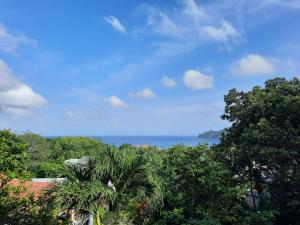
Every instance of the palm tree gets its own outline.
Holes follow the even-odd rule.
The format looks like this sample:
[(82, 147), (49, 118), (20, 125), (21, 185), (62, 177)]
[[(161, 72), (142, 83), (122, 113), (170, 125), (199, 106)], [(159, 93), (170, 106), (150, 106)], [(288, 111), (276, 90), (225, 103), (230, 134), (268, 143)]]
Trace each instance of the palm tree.
[(105, 211), (109, 209), (118, 211), (120, 204), (128, 194), (133, 195), (138, 193), (138, 191), (143, 191), (151, 200), (154, 205), (158, 205), (161, 201), (161, 196), (160, 181), (155, 175), (153, 167), (146, 161), (144, 157), (133, 150), (120, 150), (112, 146), (107, 146), (107, 148), (100, 152), (97, 158), (91, 159), (86, 165), (82, 166), (70, 165), (66, 167), (67, 173), (67, 181), (57, 184), (55, 190), (59, 197), (62, 206), (68, 209), (73, 208), (81, 214), (91, 213), (95, 216), (97, 225), (101, 225), (101, 221)]

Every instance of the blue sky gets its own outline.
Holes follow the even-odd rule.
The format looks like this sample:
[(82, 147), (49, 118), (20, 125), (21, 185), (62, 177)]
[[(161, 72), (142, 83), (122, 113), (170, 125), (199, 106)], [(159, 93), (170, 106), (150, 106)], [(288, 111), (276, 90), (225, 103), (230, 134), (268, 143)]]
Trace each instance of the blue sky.
[(255, 85), (263, 85), (265, 80), (278, 76), (289, 78), (300, 75), (300, 0), (209, 0), (186, 0), (144, 1), (138, 0), (118, 1), (114, 0), (106, 1), (29, 0), (25, 3), (15, 0), (2, 0), (0, 6), (0, 128), (10, 128), (15, 131), (31, 131), (46, 135), (194, 135), (209, 129), (220, 129), (229, 125), (219, 118), (224, 109), (223, 96), (232, 88), (248, 90)]

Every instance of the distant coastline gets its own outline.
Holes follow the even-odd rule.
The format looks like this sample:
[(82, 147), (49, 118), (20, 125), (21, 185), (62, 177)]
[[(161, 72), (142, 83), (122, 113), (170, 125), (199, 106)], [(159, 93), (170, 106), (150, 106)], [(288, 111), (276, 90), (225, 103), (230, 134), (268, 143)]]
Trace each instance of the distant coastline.
[(216, 139), (220, 139), (222, 134), (225, 130), (226, 129), (224, 129), (217, 131), (211, 130), (204, 132), (198, 135), (198, 138)]

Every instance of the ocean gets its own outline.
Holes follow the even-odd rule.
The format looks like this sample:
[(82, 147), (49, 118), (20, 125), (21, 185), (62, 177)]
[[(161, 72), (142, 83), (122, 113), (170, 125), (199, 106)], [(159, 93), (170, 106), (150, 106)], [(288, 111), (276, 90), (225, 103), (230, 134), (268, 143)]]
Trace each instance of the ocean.
[(161, 148), (167, 148), (178, 144), (182, 144), (188, 146), (195, 146), (199, 144), (206, 144), (210, 145), (217, 144), (219, 143), (219, 139), (213, 139), (199, 138), (196, 136), (94, 136), (94, 138), (96, 138), (107, 144), (112, 144), (118, 146), (119, 146), (125, 143), (135, 145), (148, 145), (155, 146)]

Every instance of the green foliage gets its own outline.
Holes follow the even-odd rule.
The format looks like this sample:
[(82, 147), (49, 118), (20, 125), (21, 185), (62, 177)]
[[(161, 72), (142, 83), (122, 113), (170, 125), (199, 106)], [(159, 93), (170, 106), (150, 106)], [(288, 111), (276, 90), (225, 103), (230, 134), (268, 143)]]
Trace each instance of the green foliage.
[(11, 177), (21, 176), (25, 176), (28, 175), (27, 171), (28, 165), (28, 145), (20, 139), (17, 135), (13, 133), (9, 130), (0, 130), (0, 174), (5, 174)]
[(225, 134), (221, 140), (221, 144), (214, 150), (218, 152), (217, 157), (229, 167), (234, 173), (240, 177), (240, 183), (249, 183), (250, 190), (256, 189), (262, 197), (265, 192), (271, 195), (268, 199), (269, 204), (263, 203), (265, 209), (275, 211), (279, 211), (278, 223), (285, 224), (295, 224), (300, 215), (300, 151), (300, 81), (296, 78), (289, 81), (283, 78), (276, 78), (265, 83), (265, 87), (255, 87), (249, 92), (240, 92), (235, 89), (230, 90), (225, 97), (225, 114), (221, 117), (231, 122), (232, 126), (226, 130)]
[(90, 156), (94, 156), (105, 146), (98, 140), (93, 138), (85, 137), (59, 137), (61, 138), (56, 138), (51, 140), (53, 145), (52, 148), (52, 157), (53, 159), (61, 161), (62, 160), (66, 160), (72, 158), (80, 158), (87, 155)]
[(54, 138), (48, 139), (36, 134), (30, 132), (26, 132), (18, 137), (25, 143), (27, 143), (29, 151), (29, 158), (30, 162), (29, 169), (32, 174), (36, 177), (62, 177), (66, 174), (63, 174), (64, 162), (69, 159), (74, 158), (80, 158), (84, 156), (95, 156), (101, 149), (105, 147), (99, 140), (93, 138), (83, 137), (66, 137)]
[(207, 145), (203, 145), (195, 147), (176, 146), (170, 149), (164, 151), (163, 160), (164, 158), (163, 175), (165, 185), (164, 194), (164, 207), (157, 219), (156, 224), (197, 224), (201, 222), (211, 220), (216, 221), (221, 224), (239, 224), (243, 219), (244, 209), (242, 206), (244, 194), (244, 190), (235, 186), (232, 178), (232, 174), (220, 163), (214, 160), (212, 152)]
[(115, 211), (122, 212), (123, 205), (127, 205), (125, 202), (142, 192), (150, 199), (151, 205), (156, 206), (160, 201), (160, 184), (153, 171), (151, 164), (144, 160), (143, 156), (135, 151), (125, 149), (121, 151), (113, 146), (108, 146), (97, 154), (97, 156), (93, 158), (85, 165), (66, 166), (67, 181), (58, 184), (54, 190), (58, 195), (62, 207), (67, 208), (74, 208), (83, 213), (90, 212), (94, 214), (98, 224), (103, 218), (103, 208), (109, 207)]
[(113, 211), (105, 213), (103, 220), (103, 224), (108, 225), (135, 225), (137, 224), (132, 222), (128, 212), (121, 211), (115, 212), (111, 212)]
[(23, 186), (14, 187), (9, 184), (9, 179), (2, 179), (0, 185), (0, 225), (8, 224), (11, 225), (36, 225), (55, 224), (54, 209), (55, 209), (54, 200), (53, 196), (39, 196), (36, 200), (33, 195), (34, 194), (27, 193), (27, 189)]
[[(39, 177), (47, 177), (52, 174), (54, 174), (54, 170), (57, 166), (53, 163), (49, 166), (48, 167), (49, 162), (48, 162), (51, 157), (51, 145), (50, 141), (40, 136), (29, 131), (28, 131), (19, 136), (19, 137), (23, 142), (27, 143), (28, 147), (29, 155), (28, 153), (30, 163), (28, 168), (29, 170), (34, 176)], [(48, 168), (51, 172), (49, 173)]]

